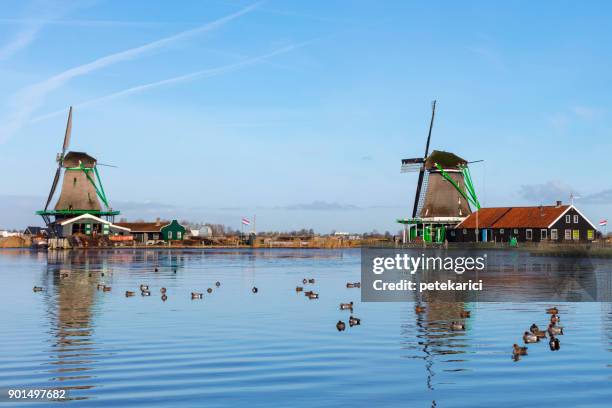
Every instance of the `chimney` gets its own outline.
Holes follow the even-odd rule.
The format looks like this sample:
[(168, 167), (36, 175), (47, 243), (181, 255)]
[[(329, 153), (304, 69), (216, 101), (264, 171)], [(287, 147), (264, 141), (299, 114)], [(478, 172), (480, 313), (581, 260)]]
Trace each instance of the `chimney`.
[(161, 225), (160, 218), (158, 217), (156, 218), (156, 222), (155, 224), (156, 226), (160, 226)]
[(556, 207), (558, 208), (562, 205), (562, 201), (558, 200), (556, 202)]

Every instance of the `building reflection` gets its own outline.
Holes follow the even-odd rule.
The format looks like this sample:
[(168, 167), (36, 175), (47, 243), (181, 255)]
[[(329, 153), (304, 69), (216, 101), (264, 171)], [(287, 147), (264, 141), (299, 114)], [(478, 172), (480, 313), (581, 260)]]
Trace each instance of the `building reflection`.
[(99, 360), (108, 356), (109, 351), (97, 344), (95, 332), (96, 318), (103, 310), (100, 300), (102, 293), (96, 287), (101, 283), (112, 284), (115, 271), (136, 275), (145, 274), (149, 276), (154, 270), (173, 276), (184, 266), (186, 254), (179, 250), (158, 251), (154, 250), (123, 250), (113, 250), (51, 251), (35, 255), (47, 257), (47, 264), (44, 273), (44, 285), (47, 289), (45, 299), (49, 319), (53, 322), (50, 337), (51, 348), (49, 366), (51, 387), (69, 390), (69, 399), (88, 399), (78, 390), (88, 390), (96, 387), (95, 367)]

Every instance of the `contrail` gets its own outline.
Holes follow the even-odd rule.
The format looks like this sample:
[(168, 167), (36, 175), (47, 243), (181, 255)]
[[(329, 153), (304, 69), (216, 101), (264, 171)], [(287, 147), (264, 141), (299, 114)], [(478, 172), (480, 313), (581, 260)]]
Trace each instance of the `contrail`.
[(231, 21), (256, 9), (262, 3), (256, 3), (234, 13), (196, 28), (189, 30), (140, 46), (106, 56), (93, 61), (67, 70), (38, 83), (23, 89), (16, 94), (13, 99), (13, 114), (0, 130), (0, 142), (5, 140), (29, 121), (32, 114), (39, 108), (47, 94), (57, 89), (73, 78), (79, 77), (122, 61), (130, 60), (151, 52), (165, 47), (180, 40), (217, 29)]
[[(206, 78), (220, 75), (262, 62), (274, 56), (292, 51), (308, 44), (313, 41), (289, 45), (259, 56), (248, 58), (236, 63), (215, 68), (202, 70), (154, 82), (131, 87), (111, 94), (96, 98), (74, 105), (75, 108), (82, 108), (113, 99), (141, 92), (162, 86), (182, 82), (196, 78)], [(32, 122), (38, 122), (56, 116), (65, 114), (67, 110), (63, 109), (34, 118)]]

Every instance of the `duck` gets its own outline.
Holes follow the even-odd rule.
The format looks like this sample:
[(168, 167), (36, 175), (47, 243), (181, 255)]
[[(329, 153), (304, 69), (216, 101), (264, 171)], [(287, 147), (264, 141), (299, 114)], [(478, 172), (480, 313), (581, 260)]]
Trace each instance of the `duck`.
[(554, 335), (563, 335), (563, 327), (554, 325), (551, 322), (548, 327), (548, 332), (551, 336)]
[(308, 299), (318, 299), (319, 297), (320, 296), (316, 293), (312, 292), (308, 297), (310, 298)]
[(258, 288), (254, 286), (252, 289), (253, 294), (254, 293), (258, 293)]
[(539, 328), (534, 322), (530, 327), (529, 331), (535, 334), (538, 330), (539, 332)]
[(349, 320), (349, 324), (351, 328), (352, 327), (356, 325), (360, 325), (360, 319), (356, 317), (352, 316), (350, 316)]
[(523, 339), (526, 344), (539, 342), (539, 338), (534, 334), (527, 331), (525, 331), (523, 337)]
[(102, 276), (104, 276), (106, 275), (102, 272), (101, 271), (100, 276), (104, 277)]
[(455, 321), (451, 322), (451, 330), (457, 331), (460, 330), (464, 330), (465, 328), (465, 324), (458, 322), (453, 322)]
[(558, 314), (559, 312), (558, 308), (554, 307), (550, 308), (547, 308), (546, 311), (547, 314)]
[(354, 287), (356, 288), (360, 288), (360, 282), (357, 282), (353, 283)]
[(216, 287), (220, 287), (221, 285), (221, 284), (218, 280), (215, 284)]
[(167, 299), (167, 295), (164, 294), (161, 296), (161, 299), (164, 303)]
[(314, 293), (313, 291), (308, 291), (304, 292), (304, 295), (307, 297)]
[(308, 282), (308, 281), (305, 277), (302, 281), (303, 284), (307, 284)]
[(470, 318), (471, 316), (471, 311), (465, 311), (465, 310), (460, 312), (460, 317), (463, 318)]
[(208, 294), (212, 293), (213, 289), (212, 288), (208, 288), (207, 291), (207, 293), (210, 293)]
[(550, 319), (551, 323), (555, 324), (559, 322), (560, 321), (560, 317), (556, 314), (553, 314)]
[(60, 276), (60, 278), (65, 278), (69, 277), (69, 274), (67, 273), (61, 273)]
[(33, 288), (33, 292), (39, 292), (44, 290), (44, 288), (42, 287), (34, 286)]
[(303, 291), (303, 287), (301, 287), (297, 286), (295, 290), (297, 291), (295, 292), (301, 292)]
[(527, 355), (527, 353), (528, 347), (522, 347), (518, 346), (515, 342), (515, 344), (513, 344), (513, 354), (517, 356), (523, 355)]
[(352, 301), (349, 303), (340, 303), (340, 309), (343, 310), (352, 310), (353, 308), (353, 303)]
[(151, 292), (147, 290), (143, 290), (145, 291), (141, 291), (141, 295), (144, 296), (150, 296), (151, 294)]
[(175, 274), (177, 273), (177, 269), (175, 267), (173, 270), (174, 275)]
[(542, 338), (546, 338), (546, 333), (545, 331), (537, 330), (536, 331), (532, 331), (532, 333), (540, 339)]
[(191, 292), (191, 299), (202, 299), (203, 297), (203, 293)]
[(112, 290), (112, 287), (108, 286), (104, 286), (102, 290), (105, 292), (108, 292)]
[(354, 288), (354, 283), (352, 283), (348, 282), (347, 284), (346, 282), (346, 288)]
[(154, 269), (154, 272), (158, 272), (158, 268), (156, 266)]
[(140, 286), (140, 290), (143, 291), (149, 290), (149, 286), (144, 284), (141, 284)]
[(558, 351), (560, 348), (560, 342), (558, 338), (552, 335), (551, 336), (549, 342), (549, 346), (552, 352), (553, 351)]
[(100, 290), (104, 288), (105, 286), (105, 284), (104, 283), (101, 283), (97, 284), (97, 289)]
[(419, 305), (415, 306), (415, 312), (418, 313), (424, 313), (426, 310), (427, 309), (423, 306), (417, 306)]
[(336, 325), (337, 330), (340, 331), (344, 331), (346, 327), (346, 324), (342, 321), (340, 319)]
[(308, 279), (308, 283), (313, 284), (315, 283), (315, 279), (313, 277), (312, 279)]
[(130, 297), (135, 295), (135, 292), (131, 291), (126, 291), (125, 294), (126, 297)]
[(164, 287), (163, 287), (161, 288), (160, 289), (160, 293), (165, 294), (167, 291), (168, 290)]

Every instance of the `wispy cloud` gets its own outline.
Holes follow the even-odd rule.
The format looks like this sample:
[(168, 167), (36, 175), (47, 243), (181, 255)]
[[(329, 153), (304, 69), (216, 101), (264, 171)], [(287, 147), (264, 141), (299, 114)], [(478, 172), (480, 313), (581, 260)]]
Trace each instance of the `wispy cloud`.
[(120, 62), (131, 60), (164, 48), (179, 41), (220, 28), (229, 22), (256, 9), (260, 3), (256, 3), (234, 13), (193, 29), (184, 31), (174, 35), (151, 42), (147, 44), (105, 56), (91, 62), (67, 70), (45, 80), (21, 90), (13, 97), (13, 112), (0, 130), (0, 142), (4, 141), (28, 122), (31, 116), (42, 104), (47, 94), (59, 88), (72, 79), (82, 76)]
[(575, 115), (580, 118), (586, 120), (592, 120), (597, 118), (601, 116), (604, 112), (604, 110), (600, 108), (591, 107), (587, 106), (574, 106), (572, 109)]
[[(114, 99), (146, 91), (155, 88), (192, 80), (198, 78), (207, 78), (221, 75), (262, 62), (277, 55), (283, 54), (304, 46), (311, 42), (303, 42), (305, 43), (293, 44), (275, 50), (275, 51), (255, 57), (245, 59), (236, 63), (210, 69), (202, 70), (154, 82), (131, 87), (114, 93), (82, 102), (73, 106), (76, 108), (82, 108)], [(42, 115), (33, 119), (32, 122), (38, 122), (56, 116), (65, 114), (67, 110), (63, 109)]]
[(519, 192), (519, 195), (523, 198), (532, 202), (536, 201), (540, 204), (551, 204), (558, 200), (566, 201), (571, 194), (578, 195), (575, 189), (568, 185), (558, 180), (555, 180), (540, 184), (521, 185)]
[(354, 205), (349, 204), (345, 204), (334, 202), (318, 201), (314, 201), (309, 203), (294, 204), (280, 207), (276, 207), (276, 209), (291, 210), (303, 210), (326, 211), (337, 211), (356, 210), (361, 208)]
[[(8, 41), (0, 46), (0, 61), (6, 60), (28, 47), (38, 36), (39, 33), (45, 25), (50, 23), (68, 13), (76, 6), (64, 3), (35, 1), (27, 7), (27, 13), (38, 16), (40, 18), (24, 19), (12, 19), (13, 23), (21, 26), (20, 30), (15, 33)], [(11, 19), (0, 19), (0, 24), (4, 20), (8, 21)]]

